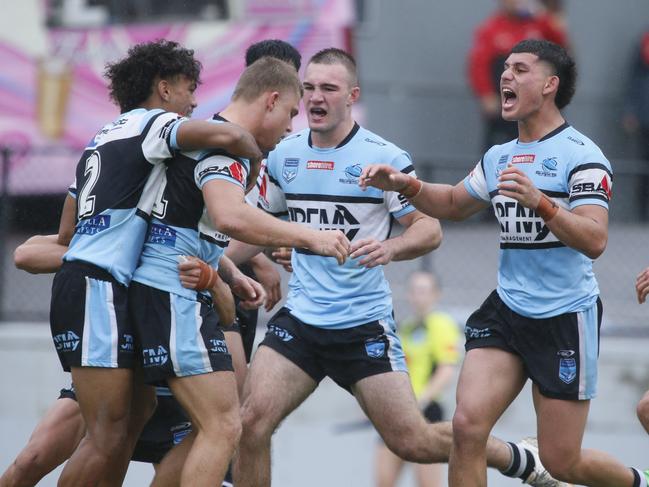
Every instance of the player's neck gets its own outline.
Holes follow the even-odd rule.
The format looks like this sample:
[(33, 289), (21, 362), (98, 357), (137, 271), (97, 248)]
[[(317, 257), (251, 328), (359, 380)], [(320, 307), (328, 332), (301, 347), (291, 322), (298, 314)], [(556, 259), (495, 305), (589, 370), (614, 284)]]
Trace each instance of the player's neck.
[(542, 110), (524, 120), (518, 120), (519, 141), (525, 143), (537, 141), (566, 122), (558, 109)]
[(245, 104), (238, 102), (232, 102), (223, 110), (219, 112), (220, 116), (232, 123), (239, 125), (253, 134), (257, 131), (259, 119), (259, 110), (252, 104)]
[(331, 148), (336, 147), (347, 137), (354, 127), (355, 121), (351, 117), (340, 123), (340, 124), (328, 131), (317, 131), (311, 130), (311, 138), (313, 146), (320, 148)]

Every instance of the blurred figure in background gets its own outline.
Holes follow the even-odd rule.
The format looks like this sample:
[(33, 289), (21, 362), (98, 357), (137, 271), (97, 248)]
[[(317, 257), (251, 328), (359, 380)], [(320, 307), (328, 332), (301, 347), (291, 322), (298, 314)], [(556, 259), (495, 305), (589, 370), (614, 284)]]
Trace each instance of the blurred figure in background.
[(647, 221), (649, 217), (649, 27), (642, 35), (639, 45), (633, 57), (628, 88), (626, 92), (625, 108), (623, 121), (623, 125), (627, 133), (636, 137), (639, 145), (639, 157), (647, 163), (647, 172), (641, 173), (638, 180), (639, 188), (638, 196), (639, 214), (641, 221)]
[[(409, 278), (408, 298), (414, 315), (401, 324), (398, 331), (400, 335), (414, 393), (426, 419), (432, 423), (440, 421), (444, 418), (443, 410), (437, 400), (452, 380), (460, 357), (459, 353), (460, 337), (458, 326), (451, 316), (436, 309), (440, 294), (436, 278), (431, 272), (415, 272)], [(394, 487), (405, 462), (393, 453), (381, 442), (378, 447), (376, 454), (375, 475), (377, 487)], [(418, 487), (439, 487), (443, 485), (441, 464), (413, 464)]]
[(479, 101), (484, 124), (484, 136), (482, 150), (486, 151), (493, 145), (505, 143), (517, 137), (517, 126), (515, 122), (502, 120), (499, 84), (504, 62), (513, 46), (525, 39), (547, 39), (564, 47), (568, 44), (562, 0), (548, 0), (538, 3), (528, 0), (498, 0), (499, 8), (476, 28), (473, 44), (469, 54), (468, 67), (469, 80), (472, 89)]

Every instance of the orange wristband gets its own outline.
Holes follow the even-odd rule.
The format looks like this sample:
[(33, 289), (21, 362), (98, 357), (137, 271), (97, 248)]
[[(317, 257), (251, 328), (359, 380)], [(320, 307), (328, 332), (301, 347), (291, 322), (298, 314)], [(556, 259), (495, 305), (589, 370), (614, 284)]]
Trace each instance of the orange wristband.
[(557, 213), (559, 210), (559, 206), (552, 200), (543, 193), (540, 200), (535, 210), (536, 213), (546, 222), (550, 221)]
[(423, 187), (423, 183), (415, 177), (409, 176), (408, 182), (405, 187), (398, 192), (407, 198), (411, 199), (415, 198), (421, 191)]
[(199, 263), (200, 273), (199, 280), (196, 286), (196, 290), (199, 291), (208, 290), (214, 287), (218, 279), (218, 274), (215, 269), (203, 261), (199, 259)]

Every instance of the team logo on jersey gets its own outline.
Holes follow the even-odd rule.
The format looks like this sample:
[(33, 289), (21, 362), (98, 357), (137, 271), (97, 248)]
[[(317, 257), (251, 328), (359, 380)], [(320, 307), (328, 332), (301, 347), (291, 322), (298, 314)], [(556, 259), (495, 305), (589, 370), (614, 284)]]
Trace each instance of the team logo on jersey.
[(340, 178), (339, 181), (344, 184), (357, 184), (363, 168), (361, 164), (354, 164), (346, 167), (344, 171), (346, 178)]
[(99, 233), (109, 228), (111, 221), (111, 215), (99, 215), (80, 221), (75, 230), (75, 234), (86, 235), (94, 235)]
[(335, 165), (334, 161), (328, 161), (309, 160), (307, 163), (307, 170), (333, 170)]
[(53, 340), (55, 345), (56, 350), (62, 352), (71, 352), (76, 350), (81, 339), (72, 331), (66, 331), (66, 332), (53, 336)]
[(153, 348), (146, 348), (142, 350), (143, 362), (143, 367), (148, 367), (161, 366), (165, 364), (168, 360), (169, 354), (165, 347), (161, 345)]
[(386, 345), (384, 340), (380, 339), (376, 340), (369, 340), (365, 342), (365, 346), (366, 352), (369, 357), (375, 358), (379, 358), (384, 356), (386, 351)]
[(557, 157), (551, 157), (543, 160), (542, 162), (542, 166), (541, 170), (537, 170), (535, 173), (540, 176), (549, 177), (557, 177), (557, 168), (558, 166)]
[(512, 164), (529, 163), (533, 163), (535, 159), (535, 154), (520, 154), (512, 157)]
[(574, 357), (575, 353), (574, 350), (561, 350), (556, 353), (559, 357), (559, 377), (562, 382), (568, 384), (572, 383), (575, 379), (577, 375), (577, 370), (576, 361)]
[(282, 170), (282, 176), (284, 180), (288, 183), (292, 182), (296, 177), (298, 172), (299, 164), (299, 159), (295, 158), (285, 158)]

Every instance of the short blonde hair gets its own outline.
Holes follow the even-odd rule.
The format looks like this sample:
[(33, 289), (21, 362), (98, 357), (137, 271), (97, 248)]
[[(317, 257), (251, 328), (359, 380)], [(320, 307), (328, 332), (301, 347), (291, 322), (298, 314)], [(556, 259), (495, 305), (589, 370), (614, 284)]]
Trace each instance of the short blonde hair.
[(268, 91), (287, 92), (295, 92), (301, 99), (302, 93), (302, 86), (295, 68), (291, 65), (283, 61), (269, 57), (263, 57), (250, 65), (243, 73), (239, 79), (233, 93), (232, 98), (233, 102), (240, 99), (249, 102), (256, 100), (259, 96)]

